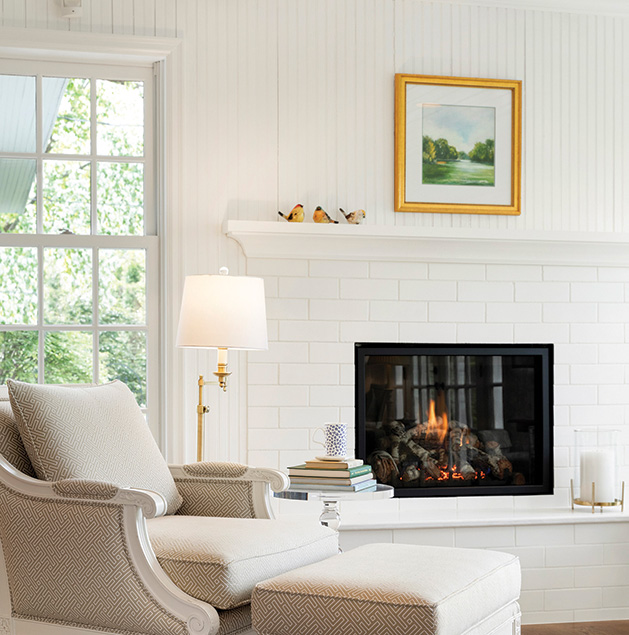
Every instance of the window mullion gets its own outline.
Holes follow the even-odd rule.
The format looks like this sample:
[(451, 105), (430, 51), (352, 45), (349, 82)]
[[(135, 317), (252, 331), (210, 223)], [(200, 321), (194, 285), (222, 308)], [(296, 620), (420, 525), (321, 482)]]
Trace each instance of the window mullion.
[(96, 159), (97, 147), (96, 148), (97, 138), (97, 119), (96, 78), (92, 77), (90, 81), (90, 150), (91, 168), (90, 175), (91, 179), (90, 214), (90, 233), (95, 236), (98, 232), (97, 221), (97, 180), (98, 176), (97, 172), (98, 166)]
[[(97, 194), (98, 164), (96, 159), (97, 151), (97, 79), (93, 76), (90, 81), (90, 150), (91, 168), (90, 175), (91, 179), (90, 214), (90, 235), (98, 235)], [(100, 383), (99, 352), (99, 260), (100, 256), (98, 247), (94, 247), (92, 251), (92, 299), (93, 311), (92, 315), (93, 367), (93, 377), (96, 384)]]
[(92, 317), (93, 325), (93, 375), (95, 383), (100, 383), (99, 354), (99, 336), (100, 332), (99, 325), (99, 262), (100, 257), (99, 248), (95, 247), (92, 251), (92, 294), (93, 312)]
[(43, 320), (44, 310), (44, 283), (43, 279), (44, 273), (44, 266), (43, 262), (44, 250), (43, 244), (37, 247), (37, 295), (38, 299), (37, 322), (37, 326), (39, 334), (38, 339), (38, 383), (44, 383), (45, 341), (44, 342), (45, 334), (43, 328), (44, 318)]
[(42, 91), (43, 83), (41, 74), (36, 75), (36, 154), (37, 158), (36, 163), (36, 234), (43, 234), (43, 100)]

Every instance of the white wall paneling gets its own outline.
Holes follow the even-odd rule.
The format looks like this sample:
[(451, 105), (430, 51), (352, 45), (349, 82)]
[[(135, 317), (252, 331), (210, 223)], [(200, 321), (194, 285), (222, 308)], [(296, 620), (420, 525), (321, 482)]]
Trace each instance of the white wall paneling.
[[(629, 457), (623, 377), (629, 372), (626, 306), (629, 272), (623, 244), (629, 231), (629, 123), (625, 120), (629, 102), (629, 7), (619, 0), (439, 0), (83, 0), (83, 18), (71, 21), (59, 17), (59, 0), (1, 0), (0, 24), (4, 27), (136, 36), (145, 39), (178, 36), (182, 43), (168, 61), (164, 309), (164, 333), (168, 403), (169, 459), (179, 461), (193, 458), (197, 374), (212, 375), (216, 353), (179, 352), (173, 345), (184, 275), (215, 271), (225, 262), (233, 272), (263, 275), (269, 300), (269, 352), (234, 355), (229, 362), (234, 372), (226, 395), (209, 387), (205, 403), (211, 406), (205, 457), (286, 466), (312, 452), (307, 430), (330, 417), (352, 422), (352, 340), (360, 337), (412, 341), (555, 341), (557, 354), (557, 491), (554, 497), (483, 502), (513, 509), (567, 505), (566, 479), (572, 426), (610, 416), (608, 424), (622, 426), (625, 476)], [(520, 217), (393, 213), (393, 79), (395, 72), (523, 79), (523, 212)], [(297, 236), (292, 250), (277, 210), (287, 211), (298, 201), (306, 206), (306, 224), (319, 204), (336, 218), (338, 208), (367, 210), (366, 227), (371, 253), (361, 244), (331, 240), (314, 256)], [(274, 221), (283, 236), (278, 244), (271, 230), (255, 240), (276, 245), (284, 253), (248, 256), (221, 231), (224, 221)], [(574, 609), (560, 610), (561, 595), (549, 589), (546, 596), (527, 591), (530, 610), (547, 618), (587, 616)], [(601, 592), (597, 618), (625, 615), (628, 608), (611, 592)], [(470, 241), (490, 246), (505, 243), (484, 261), (458, 245)], [(418, 251), (396, 256), (395, 243), (406, 230)], [(520, 260), (509, 263), (500, 259), (509, 244), (518, 245)], [(303, 227), (306, 238), (327, 228)], [(455, 317), (467, 308), (474, 321)], [(273, 391), (277, 405), (261, 400)], [(351, 228), (329, 228), (336, 237)], [(582, 394), (592, 403), (570, 401)], [(554, 240), (559, 253), (548, 250)]]
[[(276, 220), (277, 209), (287, 210), (299, 201), (306, 205), (307, 222), (317, 204), (336, 216), (338, 207), (366, 209), (368, 224), (483, 232), (628, 232), (629, 189), (622, 178), (629, 167), (629, 125), (625, 124), (629, 71), (624, 33), (629, 23), (623, 3), (601, 3), (601, 15), (588, 14), (580, 3), (569, 13), (565, 3), (499, 2), (430, 2), (419, 0), (125, 0), (84, 0), (82, 19), (62, 20), (55, 0), (3, 0), (0, 17), (2, 26), (157, 36), (180, 35), (183, 45), (169, 68), (169, 193), (168, 217), (169, 297), (176, 306), (184, 273), (215, 270), (228, 256), (228, 247), (219, 230), (223, 219)], [(515, 78), (524, 80), (523, 215), (517, 217), (393, 213), (393, 76), (395, 72)], [(209, 367), (212, 354), (176, 353), (172, 370), (188, 386), (196, 373)], [(193, 417), (192, 385), (184, 394), (173, 377), (183, 417)], [(174, 329), (176, 309), (170, 306), (170, 330)], [(235, 251), (235, 269), (244, 265)]]

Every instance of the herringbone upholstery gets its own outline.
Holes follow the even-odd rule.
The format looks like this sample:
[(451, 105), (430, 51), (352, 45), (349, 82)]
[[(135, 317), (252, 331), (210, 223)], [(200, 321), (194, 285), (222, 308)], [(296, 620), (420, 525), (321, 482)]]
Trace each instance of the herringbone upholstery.
[(50, 481), (81, 479), (113, 483), (119, 486), (147, 489), (161, 493), (167, 500), (169, 513), (175, 513), (181, 503), (181, 499), (167, 465), (149, 430), (133, 395), (126, 385), (118, 381), (94, 387), (68, 387), (29, 384), (8, 380), (9, 396), (23, 442), (38, 477)]
[(176, 477), (175, 482), (183, 501), (177, 512), (177, 515), (192, 516), (209, 516), (239, 518), (255, 518), (255, 513), (253, 505), (252, 481), (233, 481), (216, 479), (210, 482), (200, 478), (182, 478)]
[(338, 536), (336, 532), (317, 523), (305, 524), (301, 521), (279, 520), (167, 516), (148, 520), (147, 525), (151, 542), (159, 563), (176, 585), (190, 595), (223, 610), (249, 603), (252, 591), (256, 583), (294, 568), (330, 557), (338, 552)]
[(223, 611), (217, 611), (220, 619), (220, 626), (218, 635), (233, 635), (251, 629), (251, 605), (247, 604), (234, 609)]
[[(122, 506), (99, 502), (72, 502), (32, 498), (20, 495), (0, 483), (0, 529), (11, 593), (13, 616), (88, 628), (98, 628), (119, 633), (140, 633), (148, 635), (189, 635), (186, 625), (169, 613), (156, 602), (141, 582), (130, 559), (122, 522)], [(94, 571), (94, 563), (98, 563), (98, 576)]]
[(346, 635), (364, 635), (371, 632), (380, 635), (463, 635), (491, 616), (516, 603), (520, 592), (520, 571), (518, 558), (509, 554), (480, 550), (443, 548), (396, 544), (371, 544), (259, 583), (252, 596), (253, 625), (259, 635), (319, 635), (323, 633), (342, 633)]
[(70, 498), (102, 500), (109, 500), (115, 497), (120, 489), (115, 485), (98, 481), (93, 481), (74, 479), (68, 480), (55, 482), (51, 486), (54, 492), (61, 497)]
[(18, 429), (16, 420), (13, 414), (10, 403), (8, 398), (0, 398), (0, 454), (19, 471), (31, 477), (36, 478), (36, 473), (29, 459)]
[(184, 465), (183, 469), (189, 476), (198, 477), (238, 478), (246, 473), (248, 466), (242, 464), (231, 462), (220, 462), (202, 462)]

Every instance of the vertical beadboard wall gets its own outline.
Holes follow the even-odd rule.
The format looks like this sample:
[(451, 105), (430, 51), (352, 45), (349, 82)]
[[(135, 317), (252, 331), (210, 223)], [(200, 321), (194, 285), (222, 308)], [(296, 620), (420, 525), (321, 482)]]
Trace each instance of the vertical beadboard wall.
[[(235, 244), (222, 237), (221, 224), (225, 218), (270, 220), (299, 201), (310, 211), (318, 204), (334, 213), (338, 207), (366, 209), (369, 224), (481, 229), (608, 232), (629, 232), (629, 188), (623, 176), (629, 171), (629, 43), (623, 35), (629, 26), (628, 16), (567, 12), (530, 8), (531, 3), (485, 1), (351, 0), (83, 0), (83, 17), (74, 21), (60, 18), (60, 0), (1, 0), (0, 22), (3, 26), (181, 38), (181, 45), (168, 64), (168, 192), (166, 226), (166, 359), (169, 382), (169, 459), (180, 460), (193, 457), (196, 374), (212, 372), (214, 354), (175, 351), (173, 341), (184, 274), (213, 271), (225, 262), (236, 272), (245, 270), (244, 259)], [(393, 213), (393, 77), (395, 72), (512, 78), (524, 80), (523, 215), (517, 218), (460, 215), (402, 214)], [(232, 385), (225, 396), (209, 388), (207, 401), (213, 406), (206, 457), (246, 460), (246, 366), (234, 355)], [(621, 3), (604, 2), (606, 8), (620, 7)]]

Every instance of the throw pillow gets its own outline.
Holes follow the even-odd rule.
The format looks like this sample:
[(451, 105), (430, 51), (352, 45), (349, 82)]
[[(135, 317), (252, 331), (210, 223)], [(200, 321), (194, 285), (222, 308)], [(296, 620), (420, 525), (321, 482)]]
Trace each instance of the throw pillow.
[(167, 500), (169, 514), (175, 513), (182, 501), (168, 467), (129, 388), (120, 381), (93, 387), (75, 386), (34, 385), (8, 379), (9, 396), (23, 442), (38, 478), (49, 481), (80, 479), (104, 481), (123, 487), (137, 487), (161, 493)]

